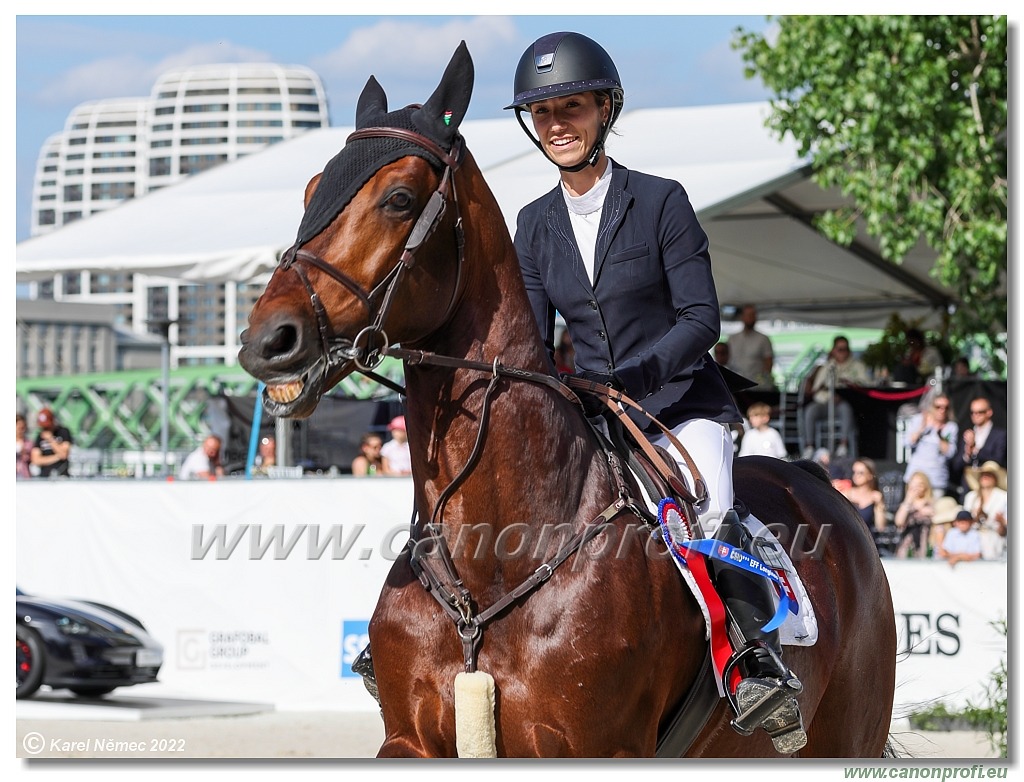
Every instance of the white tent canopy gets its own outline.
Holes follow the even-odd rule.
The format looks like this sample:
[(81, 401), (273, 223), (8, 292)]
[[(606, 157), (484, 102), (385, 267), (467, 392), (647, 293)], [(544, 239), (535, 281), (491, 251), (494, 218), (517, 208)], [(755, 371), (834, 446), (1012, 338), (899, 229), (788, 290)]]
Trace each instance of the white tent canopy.
[[(636, 110), (623, 114), (608, 144), (609, 154), (623, 165), (682, 182), (710, 238), (714, 272), (722, 305), (757, 304), (762, 319), (779, 318), (844, 326), (882, 327), (895, 310), (907, 319), (938, 314), (953, 302), (951, 295), (928, 276), (936, 254), (924, 247), (896, 267), (880, 258), (876, 244), (862, 234), (854, 248), (841, 248), (824, 239), (809, 223), (815, 213), (843, 202), (839, 194), (825, 192), (809, 180), (809, 169), (792, 142), (778, 142), (764, 127), (767, 103)], [(304, 186), (343, 145), (351, 127), (316, 130), (47, 234), (24, 241), (16, 247), (17, 282), (44, 279), (65, 271), (142, 272), (201, 282), (256, 279), (270, 271), (293, 240), (301, 218)], [(503, 119), (466, 121), (462, 128), (466, 141), (496, 196), (512, 232), (518, 208), (552, 188), (556, 181), (555, 170), (531, 144), (512, 117)]]

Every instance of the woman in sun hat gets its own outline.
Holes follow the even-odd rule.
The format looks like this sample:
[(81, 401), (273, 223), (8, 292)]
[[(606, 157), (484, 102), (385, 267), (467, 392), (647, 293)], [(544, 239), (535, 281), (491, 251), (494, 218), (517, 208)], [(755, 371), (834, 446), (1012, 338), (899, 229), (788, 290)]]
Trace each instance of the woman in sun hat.
[(401, 415), (393, 418), (387, 427), (392, 439), (383, 445), (381, 452), (383, 460), (383, 474), (393, 476), (403, 476), (411, 474), (411, 454), (407, 436), (405, 417)]
[(1007, 476), (1005, 469), (996, 461), (987, 461), (978, 467), (965, 469), (965, 479), (970, 489), (964, 500), (964, 508), (969, 511), (978, 524), (983, 546), (982, 555), (984, 559), (999, 559), (1005, 555), (1008, 505)]
[(935, 500), (932, 518), (931, 535), (931, 547), (933, 552), (938, 552), (940, 548), (945, 535), (951, 528), (958, 513), (965, 509), (953, 497), (943, 496)]

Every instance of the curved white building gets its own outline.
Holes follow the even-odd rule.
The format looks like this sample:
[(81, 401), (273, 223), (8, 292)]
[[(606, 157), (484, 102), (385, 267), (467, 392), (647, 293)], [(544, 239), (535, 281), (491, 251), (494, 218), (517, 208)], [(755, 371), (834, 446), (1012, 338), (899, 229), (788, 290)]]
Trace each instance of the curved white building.
[(149, 130), (148, 189), (153, 190), (222, 163), (234, 160), (268, 145), (293, 137), (306, 130), (329, 126), (326, 96), (320, 78), (308, 68), (267, 63), (199, 66), (163, 74), (156, 83), (150, 97)]
[(217, 165), (234, 160), (273, 143), (293, 137), (309, 129), (329, 126), (327, 101), (322, 82), (315, 72), (302, 66), (265, 63), (203, 65), (166, 73), (156, 81), (149, 97), (108, 99), (83, 103), (72, 111), (62, 132), (48, 138), (40, 153), (34, 182), (31, 234), (39, 235)]

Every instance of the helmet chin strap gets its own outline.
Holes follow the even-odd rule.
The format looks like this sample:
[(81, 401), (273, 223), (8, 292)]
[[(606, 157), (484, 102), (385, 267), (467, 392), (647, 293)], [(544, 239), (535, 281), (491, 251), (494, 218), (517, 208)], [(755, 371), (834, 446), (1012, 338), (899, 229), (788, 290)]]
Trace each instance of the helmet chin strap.
[(539, 139), (530, 130), (522, 118), (523, 109), (516, 107), (515, 111), (517, 120), (524, 131), (534, 144), (550, 162), (554, 164), (559, 170), (572, 173), (580, 171), (588, 167), (596, 165), (604, 148), (604, 140), (608, 132), (608, 125), (603, 126), (601, 138), (595, 143), (587, 157), (579, 163), (572, 166), (561, 166), (548, 155)]

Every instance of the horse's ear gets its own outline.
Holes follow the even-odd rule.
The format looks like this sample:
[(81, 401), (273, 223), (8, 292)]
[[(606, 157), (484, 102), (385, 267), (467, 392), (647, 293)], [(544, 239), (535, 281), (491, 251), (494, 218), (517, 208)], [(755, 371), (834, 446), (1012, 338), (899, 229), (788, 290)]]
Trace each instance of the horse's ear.
[(311, 199), (316, 190), (322, 176), (322, 172), (315, 175), (308, 183), (305, 189), (304, 196), (304, 208), (308, 206)]
[(443, 75), (439, 85), (431, 96), (418, 111), (413, 113), (412, 119), (421, 132), (433, 139), (443, 142), (443, 146), (450, 146), (465, 115), (469, 104), (474, 82), (474, 66), (465, 41), (461, 41)]
[(361, 94), (357, 103), (355, 127), (358, 129), (366, 127), (375, 127), (382, 124), (382, 119), (387, 113), (387, 98), (383, 89), (374, 77), (370, 76)]

